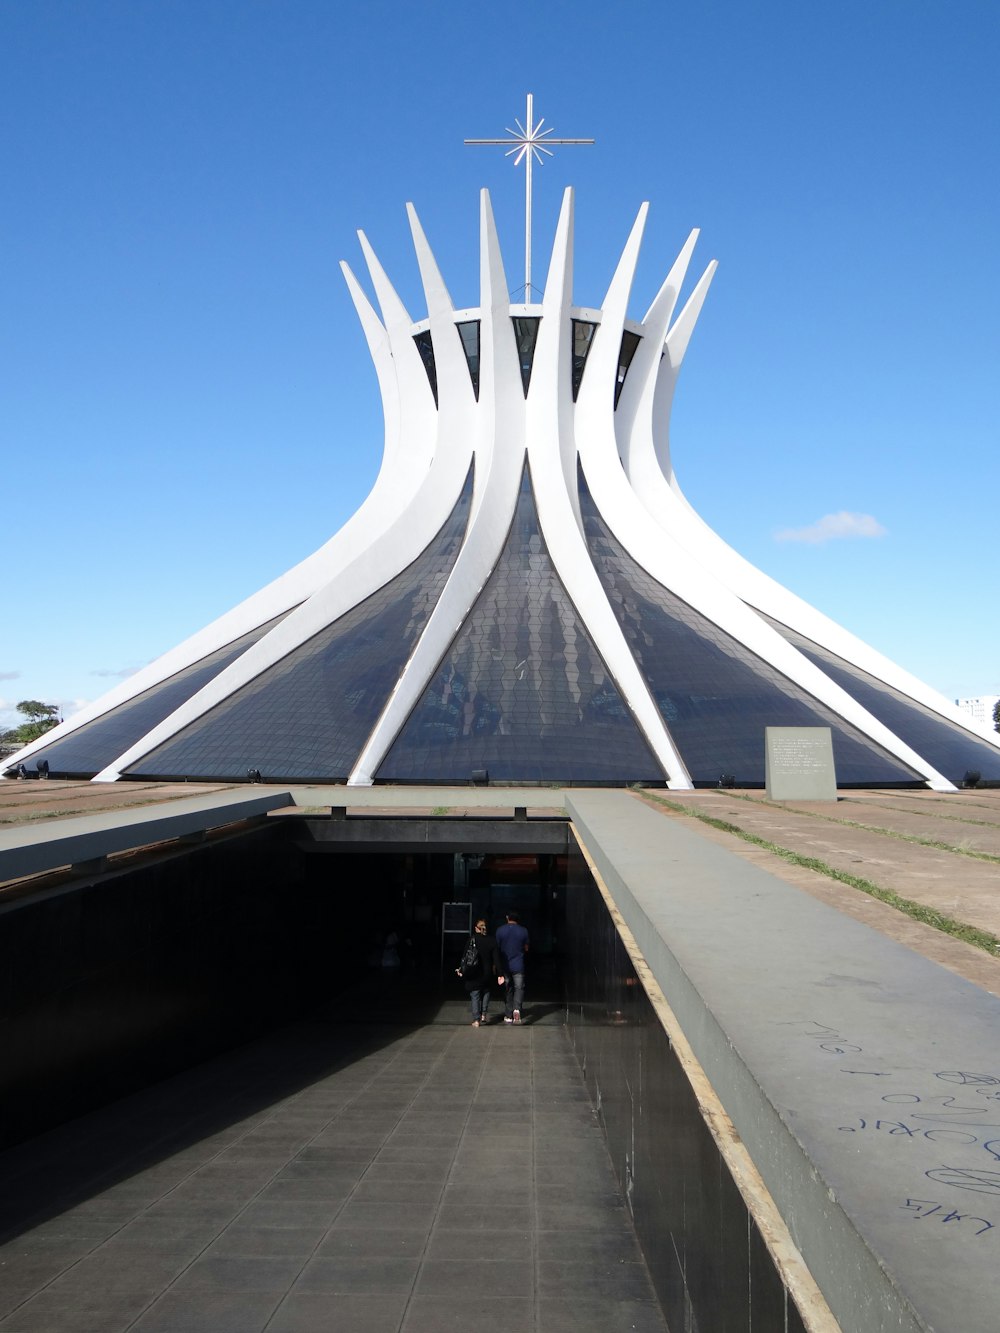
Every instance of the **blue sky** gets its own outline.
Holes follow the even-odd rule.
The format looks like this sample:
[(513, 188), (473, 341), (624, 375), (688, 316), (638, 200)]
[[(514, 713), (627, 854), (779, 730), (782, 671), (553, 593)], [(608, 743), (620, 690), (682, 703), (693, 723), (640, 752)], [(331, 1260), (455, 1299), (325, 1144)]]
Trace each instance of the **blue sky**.
[(993, 603), (1000, 389), (999, 5), (993, 0), (848, 0), (836, 7), (813, 0), (638, 0), (628, 6), (546, 0), (522, 7), (376, 1), (350, 7), (310, 0), (0, 0), (0, 434), (6, 522), (0, 643), (0, 722), (24, 696), (72, 706), (92, 699), (311, 552), (358, 507), (378, 469), (382, 422), (376, 380), (336, 261), (363, 270), (354, 230), (365, 229), (415, 319), (424, 315), (403, 204), (415, 202), (457, 305), (476, 304), (478, 189), (491, 188), (510, 274), (518, 274), (523, 246), (523, 181), (499, 149), (464, 148), (462, 138), (497, 136), (523, 112), (526, 91), (558, 135), (596, 138), (595, 148), (567, 148), (535, 173), (535, 280), (543, 275), (562, 187), (577, 187), (575, 301), (598, 306), (639, 203), (652, 203), (632, 313), (640, 318), (691, 226), (703, 228), (695, 263), (721, 262), (682, 374), (672, 420), (675, 469), (688, 497), (713, 527), (748, 558), (948, 696), (1000, 692), (1000, 621)]

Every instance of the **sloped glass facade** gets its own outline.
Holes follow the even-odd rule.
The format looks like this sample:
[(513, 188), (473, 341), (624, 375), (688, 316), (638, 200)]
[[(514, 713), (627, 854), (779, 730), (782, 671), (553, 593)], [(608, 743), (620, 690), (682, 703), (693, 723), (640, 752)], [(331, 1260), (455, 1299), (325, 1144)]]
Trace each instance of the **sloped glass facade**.
[(908, 744), (944, 776), (959, 785), (968, 771), (978, 771), (984, 779), (1000, 779), (1000, 751), (866, 672), (776, 621), (762, 617), (876, 718)]
[(48, 760), (52, 776), (93, 776), (128, 750), (132, 745), (184, 703), (280, 622), (283, 616), (279, 616), (122, 704), (35, 754), (28, 762), (31, 766), (43, 758)]
[(633, 653), (694, 783), (715, 786), (723, 774), (734, 776), (737, 785), (763, 785), (765, 778), (765, 726), (831, 726), (837, 778), (839, 785), (919, 783), (917, 775), (650, 576), (633, 560), (611, 534), (581, 477), (581, 508), (592, 557)]
[(475, 770), (486, 770), (491, 780), (537, 782), (662, 782), (663, 775), (619, 693), (551, 563), (541, 532), (528, 471), (525, 467), (514, 518), (501, 558), (430, 684), (379, 768), (375, 780), (409, 782), (467, 781)]
[(464, 536), (472, 494), (471, 468), (461, 496), (439, 534), (409, 567), (383, 587), (127, 770), (129, 778), (186, 775), (193, 778), (245, 780), (248, 770), (256, 767), (266, 780), (344, 780), (348, 776), (441, 593)]

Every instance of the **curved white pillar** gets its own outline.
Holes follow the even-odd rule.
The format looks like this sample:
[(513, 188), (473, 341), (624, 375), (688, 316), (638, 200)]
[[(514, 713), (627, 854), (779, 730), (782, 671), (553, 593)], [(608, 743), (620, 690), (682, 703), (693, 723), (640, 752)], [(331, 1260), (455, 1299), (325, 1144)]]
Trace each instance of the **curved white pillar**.
[[(472, 468), (475, 483), (466, 531), (443, 587), (350, 768), (350, 783), (371, 783), (430, 685), (503, 556), (525, 466), (529, 470), (540, 531), (551, 566), (669, 786), (687, 788), (692, 779), (591, 558), (580, 507), (578, 471), (582, 469), (593, 503), (614, 539), (646, 575), (768, 666), (794, 686), (938, 790), (953, 787), (921, 751), (920, 727), (903, 736), (886, 726), (764, 620), (767, 616), (857, 667), (961, 732), (1000, 764), (1000, 737), (977, 727), (959, 709), (745, 561), (704, 523), (681, 493), (670, 460), (669, 415), (677, 378), (716, 268), (710, 263), (675, 318), (697, 236), (691, 232), (641, 323), (629, 320), (628, 309), (648, 208), (641, 205), (600, 312), (573, 307), (573, 195), (565, 191), (541, 306), (511, 305), (489, 195), (480, 196), (480, 308), (457, 311), (412, 204), (407, 210), (427, 308), (426, 320), (415, 325), (363, 233), (358, 233), (381, 314), (376, 313), (347, 264), (341, 265), (376, 371), (386, 424), (382, 465), (369, 497), (347, 523), (311, 557), (6, 762), (7, 770), (45, 751), (274, 619), (277, 624), (183, 704), (107, 761), (95, 780), (114, 780), (161, 745), (210, 713), (396, 578), (429, 547), (453, 511)], [(531, 585), (521, 612), (539, 692), (547, 669), (541, 629), (548, 595)], [(526, 393), (511, 319), (516, 315), (540, 320)], [(573, 399), (573, 315), (596, 324), (577, 397)], [(479, 321), (479, 362), (477, 395), (458, 324)], [(625, 331), (640, 338), (615, 403)], [(429, 335), (437, 396), (415, 338)], [(563, 626), (569, 661), (577, 629)], [(601, 755), (594, 754), (594, 780), (600, 780)], [(442, 774), (440, 780), (464, 780), (468, 774)]]

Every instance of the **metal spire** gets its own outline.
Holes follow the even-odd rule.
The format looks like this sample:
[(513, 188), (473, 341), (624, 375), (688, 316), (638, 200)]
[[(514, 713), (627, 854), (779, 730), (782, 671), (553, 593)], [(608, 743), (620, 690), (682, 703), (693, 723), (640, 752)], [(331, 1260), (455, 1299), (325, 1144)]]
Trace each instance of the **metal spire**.
[(588, 138), (551, 138), (554, 128), (543, 129), (544, 117), (535, 124), (533, 120), (533, 95), (528, 92), (525, 123), (515, 118), (516, 130), (506, 127), (507, 138), (464, 139), (465, 145), (494, 145), (509, 146), (505, 156), (514, 158), (514, 165), (518, 166), (524, 160), (526, 167), (525, 241), (525, 282), (524, 286), (525, 302), (530, 301), (531, 285), (531, 221), (532, 199), (532, 160), (543, 165), (543, 155), (552, 156), (551, 146), (584, 145), (593, 145), (596, 140)]

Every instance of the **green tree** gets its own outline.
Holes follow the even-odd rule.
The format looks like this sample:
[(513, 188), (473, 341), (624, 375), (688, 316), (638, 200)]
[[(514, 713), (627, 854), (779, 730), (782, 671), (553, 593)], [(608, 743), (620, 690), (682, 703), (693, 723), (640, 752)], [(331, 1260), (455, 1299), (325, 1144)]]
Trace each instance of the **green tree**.
[(993, 707), (993, 719), (995, 730), (1000, 732), (1000, 699)]
[(58, 706), (46, 704), (37, 700), (22, 700), (16, 706), (17, 711), (25, 717), (26, 721), (19, 726), (5, 733), (1, 739), (9, 743), (27, 744), (41, 736), (58, 724), (60, 710)]

